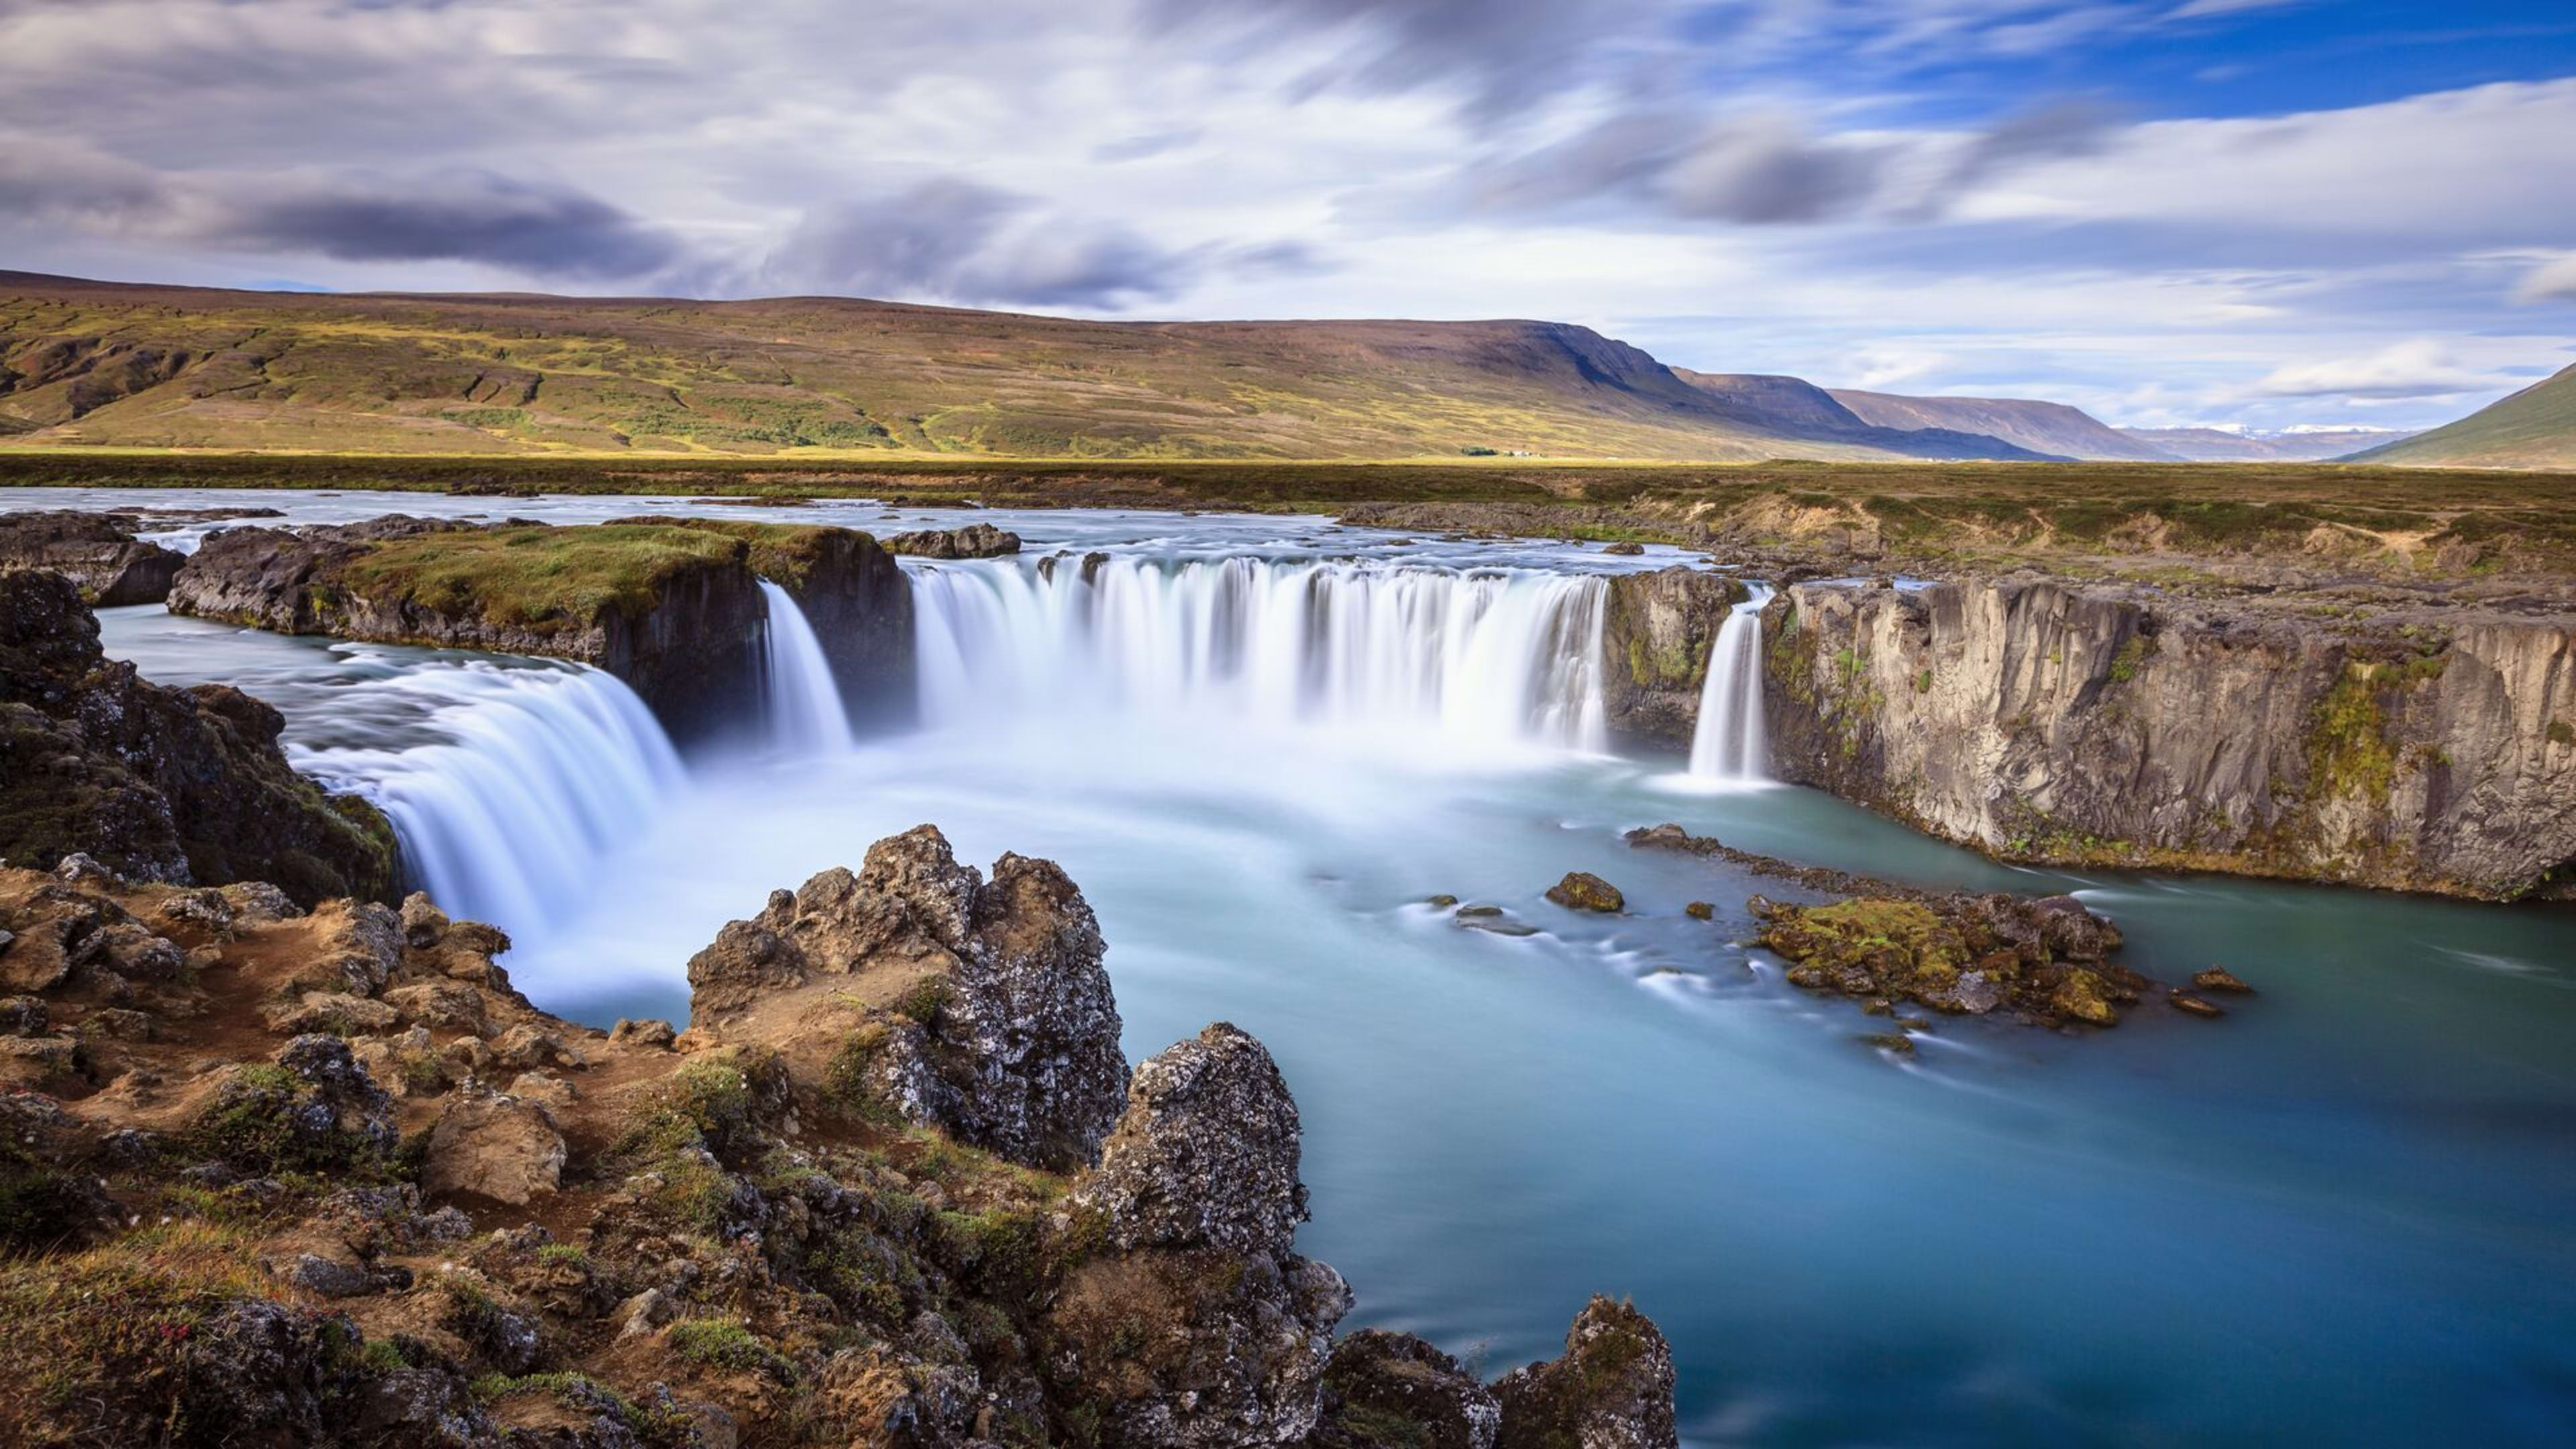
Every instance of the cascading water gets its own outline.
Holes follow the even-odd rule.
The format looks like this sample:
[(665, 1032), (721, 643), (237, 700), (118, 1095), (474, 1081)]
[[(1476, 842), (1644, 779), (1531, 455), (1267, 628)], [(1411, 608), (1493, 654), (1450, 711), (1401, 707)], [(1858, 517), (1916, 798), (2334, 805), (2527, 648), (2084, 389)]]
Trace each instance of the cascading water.
[(1771, 591), (1757, 588), (1752, 597), (1732, 610), (1713, 643), (1692, 744), (1689, 769), (1693, 776), (1742, 781), (1766, 779), (1767, 757), (1762, 698), (1761, 613)]
[(792, 754), (814, 754), (849, 748), (854, 739), (842, 695), (815, 631), (794, 598), (778, 585), (763, 579), (760, 584), (767, 606), (766, 669), (766, 702), (772, 741), (779, 749)]
[[(603, 856), (647, 829), (682, 779), (681, 761), (647, 707), (625, 684), (605, 672), (581, 667), (507, 667), (480, 662), (425, 668), (349, 687), (347, 696), (376, 691), (387, 713), (418, 715), (431, 741), (293, 749), (294, 763), (336, 789), (356, 791), (376, 803), (394, 823), (412, 880), (453, 916), (500, 923), (524, 946), (590, 901)], [(370, 702), (352, 698), (340, 708), (344, 716), (364, 713)]]
[(1600, 658), (1606, 589), (1601, 579), (1535, 571), (1457, 572), (1366, 561), (1283, 562), (1246, 558), (1164, 564), (1114, 557), (1087, 571), (1063, 563), (930, 568), (914, 574), (923, 717), (934, 726), (1027, 707), (1151, 712), (1162, 718), (1204, 714), (1406, 735), (1430, 732), (1445, 744), (1510, 746), (1535, 743), (1597, 752), (1606, 738)]

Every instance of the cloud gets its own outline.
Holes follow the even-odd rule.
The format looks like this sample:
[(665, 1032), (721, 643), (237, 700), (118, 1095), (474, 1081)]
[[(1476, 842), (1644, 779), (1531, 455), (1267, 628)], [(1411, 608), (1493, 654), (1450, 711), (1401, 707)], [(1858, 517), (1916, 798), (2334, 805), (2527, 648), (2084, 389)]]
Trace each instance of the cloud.
[(810, 213), (763, 264), (760, 278), (772, 288), (870, 296), (931, 297), (956, 303), (1115, 308), (1172, 295), (1198, 268), (1197, 260), (1158, 248), (1125, 227), (1084, 225), (1042, 212), (1029, 198), (957, 178), (938, 178), (886, 197), (849, 202)]
[(1555, 0), (1149, 0), (1149, 15), (1158, 25), (1233, 28), (1245, 53), (1257, 54), (1288, 34), (1321, 35), (1331, 46), (1322, 58), (1284, 77), (1296, 91), (1310, 95), (1332, 90), (1396, 91), (1443, 85), (1462, 91), (1469, 113), (1484, 122), (1505, 119), (1514, 109), (1590, 82), (1589, 56), (1642, 29), (1651, 30), (1676, 8), (1650, 0), (1592, 0), (1584, 5)]
[(1822, 221), (1850, 214), (1875, 194), (1881, 158), (1861, 146), (1817, 141), (1785, 116), (1750, 116), (1719, 123), (1673, 160), (1661, 178), (1660, 189), (1677, 215), (1758, 225)]
[(2524, 303), (2535, 303), (2552, 301), (2576, 301), (2576, 253), (2572, 253), (2537, 267), (2526, 276), (2514, 292), (2515, 300)]
[(2382, 399), (2434, 398), (2517, 387), (2518, 382), (2507, 374), (2475, 370), (2459, 363), (2442, 344), (2427, 338), (2397, 344), (2369, 356), (2280, 367), (2253, 384), (2249, 392), (2263, 397), (2335, 397)]
[(1937, 351), (1897, 346), (1877, 346), (1859, 349), (1846, 362), (1843, 374), (1852, 378), (1852, 386), (1866, 390), (1883, 389), (1937, 374), (1953, 364), (1952, 357)]
[(83, 147), (0, 133), (0, 209), (20, 218), (109, 238), (259, 255), (296, 254), (359, 261), (459, 261), (495, 265), (535, 275), (582, 279), (635, 277), (677, 262), (681, 248), (671, 236), (598, 199), (568, 188), (462, 168), (409, 177), (343, 172), (251, 175), (160, 172)]
[(682, 259), (676, 238), (599, 199), (565, 187), (521, 181), (483, 170), (457, 170), (404, 179), (354, 175), (279, 178), (235, 189), (191, 227), (202, 244), (237, 252), (300, 252), (353, 261), (451, 260), (488, 264), (545, 276), (581, 279), (619, 279), (650, 275)]

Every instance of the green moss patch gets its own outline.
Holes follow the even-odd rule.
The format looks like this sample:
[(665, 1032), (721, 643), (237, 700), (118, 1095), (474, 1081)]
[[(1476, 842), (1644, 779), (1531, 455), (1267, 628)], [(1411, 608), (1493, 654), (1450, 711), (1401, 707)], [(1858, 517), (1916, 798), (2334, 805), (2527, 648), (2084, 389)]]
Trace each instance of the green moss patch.
[(639, 618), (657, 604), (670, 581), (690, 571), (722, 568), (743, 558), (743, 543), (720, 532), (663, 525), (612, 524), (569, 528), (531, 526), (428, 534), (386, 541), (343, 567), (337, 578), (342, 592), (378, 600), (408, 600), (441, 613), (482, 617), (498, 624), (547, 630), (584, 627), (607, 614)]

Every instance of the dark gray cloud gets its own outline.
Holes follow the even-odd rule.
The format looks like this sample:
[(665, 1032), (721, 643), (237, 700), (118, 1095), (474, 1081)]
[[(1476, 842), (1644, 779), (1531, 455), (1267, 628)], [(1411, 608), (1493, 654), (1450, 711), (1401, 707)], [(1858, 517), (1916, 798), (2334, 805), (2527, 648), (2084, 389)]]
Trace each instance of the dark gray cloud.
[(461, 261), (495, 265), (547, 276), (587, 279), (632, 278), (655, 273), (681, 260), (681, 246), (672, 236), (610, 204), (569, 188), (523, 182), (485, 171), (452, 171), (398, 183), (372, 175), (260, 186), (235, 194), (199, 232), (206, 244), (236, 251), (313, 253), (349, 261)]
[(165, 173), (78, 148), (47, 147), (0, 133), (0, 210), (16, 218), (109, 238), (240, 254), (315, 256), (361, 262), (464, 262), (502, 267), (539, 276), (597, 280), (648, 276), (680, 262), (683, 250), (671, 235), (602, 200), (567, 187), (518, 180), (486, 171), (449, 169), (406, 178), (369, 173), (292, 173), (249, 177), (182, 172)]

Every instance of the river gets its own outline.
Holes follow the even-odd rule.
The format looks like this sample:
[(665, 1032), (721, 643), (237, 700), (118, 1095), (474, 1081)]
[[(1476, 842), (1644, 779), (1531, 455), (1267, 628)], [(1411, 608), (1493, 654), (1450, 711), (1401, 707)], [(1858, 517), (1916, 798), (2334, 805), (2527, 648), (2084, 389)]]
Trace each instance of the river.
[[(1550, 1355), (1589, 1292), (1632, 1295), (1673, 1341), (1686, 1441), (1717, 1444), (2569, 1443), (2576, 1420), (2576, 913), (2218, 879), (2064, 873), (2000, 867), (1809, 791), (1759, 783), (1741, 740), (1687, 762), (1612, 754), (1598, 729), (1597, 573), (1675, 562), (1561, 545), (1413, 541), (1309, 518), (972, 511), (1029, 539), (1020, 559), (908, 565), (922, 622), (923, 725), (848, 742), (793, 676), (820, 656), (780, 625), (771, 688), (799, 700), (767, 749), (680, 762), (621, 685), (579, 668), (260, 635), (139, 608), (103, 611), (108, 649), (165, 683), (226, 680), (277, 703), (303, 766), (386, 801), (454, 911), (490, 914), (520, 941), (506, 964), (539, 1004), (584, 1020), (685, 1013), (684, 961), (727, 919), (901, 828), (933, 821), (976, 863), (1010, 850), (1059, 860), (1099, 911), (1132, 1059), (1226, 1018), (1272, 1047), (1302, 1107), (1315, 1218), (1300, 1241), (1357, 1287), (1351, 1320), (1417, 1331), (1493, 1371)], [(1858, 1040), (1886, 1024), (1793, 989), (1746, 939), (1754, 880), (1719, 864), (1629, 850), (1620, 832), (1669, 819), (1746, 849), (1923, 884), (2078, 894), (2127, 934), (2127, 964), (2168, 983), (2223, 963), (2260, 989), (2213, 1023), (2147, 1005), (2116, 1030), (2071, 1036), (1991, 1021), (1938, 1020), (1904, 1061)], [(850, 503), (766, 511), (660, 500), (30, 490), (25, 506), (277, 506), (311, 522), (407, 511), (584, 521), (660, 510), (887, 528), (954, 525), (967, 513)], [(1540, 894), (1576, 868), (1623, 887), (1628, 915), (1575, 916)], [(1427, 896), (1499, 904), (1527, 936), (1461, 928)], [(1111, 554), (1094, 583), (1036, 563), (1056, 548)]]

